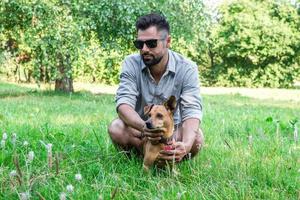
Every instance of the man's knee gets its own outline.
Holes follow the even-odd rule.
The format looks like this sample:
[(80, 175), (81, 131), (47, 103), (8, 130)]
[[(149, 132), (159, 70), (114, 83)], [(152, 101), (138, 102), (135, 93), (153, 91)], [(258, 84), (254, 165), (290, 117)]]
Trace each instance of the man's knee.
[(108, 128), (108, 132), (113, 143), (115, 145), (124, 149), (126, 149), (129, 147), (135, 147), (140, 148), (142, 144), (142, 140), (139, 138), (133, 136), (133, 133), (138, 131), (132, 128), (128, 127), (127, 127), (121, 119), (116, 119), (112, 121)]
[(119, 143), (119, 141), (123, 139), (124, 141), (124, 136), (123, 134), (124, 130), (124, 126), (125, 126), (121, 119), (116, 119), (112, 121), (108, 128), (108, 132), (110, 136), (114, 143), (115, 142)]

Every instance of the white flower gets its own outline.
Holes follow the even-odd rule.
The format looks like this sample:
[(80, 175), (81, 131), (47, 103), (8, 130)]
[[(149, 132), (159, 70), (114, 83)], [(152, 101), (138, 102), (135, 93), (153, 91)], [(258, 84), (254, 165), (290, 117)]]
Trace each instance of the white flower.
[(294, 131), (294, 139), (296, 143), (298, 140), (298, 128), (295, 124)]
[(78, 174), (75, 174), (75, 178), (77, 181), (81, 181), (82, 180), (82, 176), (79, 172)]
[(20, 194), (20, 200), (27, 200), (31, 197), (30, 196), (29, 192), (23, 192), (21, 193)]
[(253, 143), (253, 136), (251, 135), (249, 135), (248, 140), (249, 140), (249, 144), (252, 145)]
[(28, 162), (31, 163), (33, 161), (34, 157), (34, 152), (32, 151), (31, 150), (28, 154)]
[(46, 146), (47, 151), (50, 152), (52, 151), (52, 144), (50, 143), (49, 142)]
[(5, 145), (6, 141), (5, 140), (1, 140), (1, 148), (5, 148)]
[(18, 134), (14, 133), (12, 135), (12, 143), (15, 144), (16, 143), (17, 135)]
[(10, 177), (14, 177), (18, 175), (17, 174), (16, 170), (12, 170), (9, 175)]
[(2, 136), (2, 140), (7, 140), (7, 136), (8, 137), (6, 132), (4, 132)]
[(23, 146), (27, 147), (29, 145), (28, 141), (24, 141), (23, 144)]
[(69, 186), (68, 184), (66, 188), (69, 193), (72, 193), (74, 189), (73, 185), (69, 184)]
[(60, 193), (59, 199), (62, 200), (66, 200), (66, 193), (62, 192), (63, 193)]

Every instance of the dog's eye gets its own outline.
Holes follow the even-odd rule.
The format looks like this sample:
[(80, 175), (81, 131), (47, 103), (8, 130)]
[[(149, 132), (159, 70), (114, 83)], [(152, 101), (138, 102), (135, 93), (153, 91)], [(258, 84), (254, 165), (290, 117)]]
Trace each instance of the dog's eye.
[(158, 112), (156, 116), (158, 117), (156, 118), (162, 119), (163, 117), (163, 115), (159, 113)]

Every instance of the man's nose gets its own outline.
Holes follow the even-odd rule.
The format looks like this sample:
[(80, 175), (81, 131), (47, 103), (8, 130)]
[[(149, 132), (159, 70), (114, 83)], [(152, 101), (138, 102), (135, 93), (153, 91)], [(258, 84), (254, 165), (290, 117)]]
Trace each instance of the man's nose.
[(149, 50), (148, 46), (147, 46), (145, 42), (143, 45), (143, 48), (141, 50), (145, 52), (148, 52)]

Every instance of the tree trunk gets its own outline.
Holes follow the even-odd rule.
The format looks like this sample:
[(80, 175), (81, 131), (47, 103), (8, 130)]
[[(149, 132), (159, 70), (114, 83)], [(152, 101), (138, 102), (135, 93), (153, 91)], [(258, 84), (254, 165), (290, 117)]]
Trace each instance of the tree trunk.
[(49, 83), (50, 81), (50, 77), (48, 68), (46, 66), (45, 71), (45, 83)]
[(40, 75), (39, 73), (40, 77), (39, 75), (39, 81), (42, 82), (43, 82), (44, 78), (44, 67), (42, 63), (42, 61), (40, 65), (39, 71)]
[(26, 78), (26, 82), (29, 83), (31, 82), (31, 79), (33, 71), (29, 69), (28, 70), (27, 74), (24, 68), (24, 73)]
[(73, 87), (73, 83), (72, 76), (70, 60), (70, 56), (67, 56), (66, 60), (64, 61), (62, 56), (59, 56), (58, 76), (55, 82), (55, 91), (72, 92), (74, 91)]
[(210, 61), (211, 69), (213, 69), (215, 64), (214, 63), (214, 55), (213, 51), (209, 48), (209, 53)]

